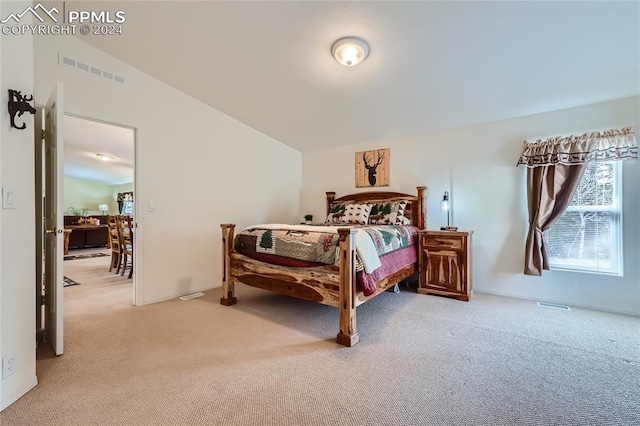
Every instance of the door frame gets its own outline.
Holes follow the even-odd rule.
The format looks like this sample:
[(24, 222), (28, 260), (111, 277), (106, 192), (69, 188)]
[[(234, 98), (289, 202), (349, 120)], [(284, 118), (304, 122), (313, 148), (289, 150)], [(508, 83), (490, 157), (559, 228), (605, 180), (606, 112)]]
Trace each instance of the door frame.
[[(134, 202), (134, 222), (135, 234), (133, 249), (133, 288), (132, 301), (135, 306), (143, 306), (143, 301), (142, 272), (140, 266), (142, 263), (139, 247), (142, 247), (142, 237), (139, 225), (141, 222), (140, 213), (142, 210), (139, 202)], [(140, 135), (140, 126), (130, 123), (124, 123), (93, 117), (84, 113), (65, 109), (64, 115), (109, 125), (127, 128), (133, 130), (134, 136), (133, 144), (134, 154), (134, 183), (133, 181), (134, 200), (139, 200), (138, 175), (138, 143)]]

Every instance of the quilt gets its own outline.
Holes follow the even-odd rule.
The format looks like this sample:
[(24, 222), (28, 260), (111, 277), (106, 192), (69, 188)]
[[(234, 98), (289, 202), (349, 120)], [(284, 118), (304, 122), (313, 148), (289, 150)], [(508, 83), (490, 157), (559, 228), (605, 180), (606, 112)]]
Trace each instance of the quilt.
[[(250, 257), (263, 261), (271, 259), (291, 259), (295, 261), (273, 262), (290, 266), (309, 266), (323, 264), (337, 264), (338, 243), (339, 241), (338, 228), (345, 226), (290, 225), (282, 224), (262, 224), (247, 228), (236, 236), (234, 244), (235, 250)], [(382, 265), (379, 257), (410, 246), (414, 244), (417, 228), (411, 226), (391, 225), (364, 225), (357, 227), (356, 244), (357, 262), (361, 264), (359, 268), (370, 274), (377, 270)]]

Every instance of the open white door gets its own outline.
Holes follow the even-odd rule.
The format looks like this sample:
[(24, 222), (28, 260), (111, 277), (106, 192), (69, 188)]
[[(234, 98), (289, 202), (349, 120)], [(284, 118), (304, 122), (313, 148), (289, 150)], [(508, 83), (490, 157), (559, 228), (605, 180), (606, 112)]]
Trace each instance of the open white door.
[(44, 178), (43, 156), (44, 126), (43, 120), (44, 114), (44, 108), (40, 105), (35, 105), (36, 112), (34, 120), (34, 156), (35, 160), (34, 164), (35, 174), (35, 213), (36, 219), (35, 223), (36, 233), (36, 252), (35, 256), (36, 262), (35, 269), (36, 267), (36, 335), (38, 344), (44, 340), (42, 333), (44, 331), (42, 310), (44, 303), (43, 299), (44, 293), (43, 289), (44, 281), (44, 249), (45, 245), (44, 228)]
[(63, 151), (64, 147), (63, 132), (63, 83), (57, 83), (56, 87), (50, 97), (45, 109), (45, 200), (44, 204), (45, 226), (45, 313), (45, 327), (56, 355), (61, 355), (63, 351), (63, 304), (64, 298), (63, 275), (63, 239), (64, 235), (63, 212)]

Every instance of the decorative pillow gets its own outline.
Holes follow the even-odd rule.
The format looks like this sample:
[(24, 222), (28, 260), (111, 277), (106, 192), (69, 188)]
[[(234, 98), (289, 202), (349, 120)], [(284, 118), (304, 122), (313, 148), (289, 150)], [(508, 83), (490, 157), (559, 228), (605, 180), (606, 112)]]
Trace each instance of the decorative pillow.
[(391, 202), (386, 202), (373, 204), (369, 218), (369, 224), (375, 224), (389, 225), (398, 224), (403, 224), (404, 212), (407, 204), (406, 201), (395, 201)]
[(330, 211), (326, 219), (325, 223), (341, 223), (341, 219), (344, 215), (346, 207), (346, 203), (333, 203), (331, 206)]
[(341, 204), (334, 207), (333, 206), (327, 219), (327, 222), (332, 223), (355, 224), (367, 224), (372, 205), (366, 204)]
[(398, 212), (396, 218), (395, 224), (400, 225), (406, 225), (405, 221), (408, 220), (410, 225), (411, 219), (411, 218), (405, 216), (405, 211), (408, 204), (408, 202), (406, 201), (399, 201), (399, 205)]
[(369, 218), (369, 224), (379, 224), (386, 225), (395, 224), (399, 206), (399, 202), (388, 202), (384, 203), (378, 203), (372, 204), (371, 212)]

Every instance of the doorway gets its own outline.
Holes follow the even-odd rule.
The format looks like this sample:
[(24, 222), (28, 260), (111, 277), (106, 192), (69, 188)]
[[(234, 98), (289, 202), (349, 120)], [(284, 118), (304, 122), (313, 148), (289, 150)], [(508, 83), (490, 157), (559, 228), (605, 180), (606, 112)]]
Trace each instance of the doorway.
[[(62, 115), (62, 144), (57, 144), (62, 155), (57, 164), (63, 171), (62, 176), (63, 184), (57, 188), (62, 195), (58, 197), (59, 211), (62, 219), (60, 228), (64, 227), (64, 244), (58, 244), (64, 258), (61, 268), (64, 279), (61, 298), (64, 306), (66, 298), (72, 304), (91, 285), (100, 282), (118, 286), (127, 304), (136, 304), (135, 244), (130, 245), (130, 254), (126, 260), (119, 254), (119, 264), (111, 268), (113, 256), (108, 219), (120, 215), (135, 216), (135, 209), (125, 212), (119, 199), (125, 193), (128, 200), (135, 201), (135, 160), (136, 128), (68, 113)], [(58, 342), (57, 354), (61, 353), (62, 343)], [(48, 317), (43, 314), (39, 329)], [(49, 178), (45, 169), (43, 182)], [(91, 303), (101, 303), (99, 297)], [(65, 317), (66, 308), (60, 310)], [(131, 236), (135, 227), (131, 225)], [(45, 323), (43, 329), (49, 329)]]
[[(108, 223), (111, 216), (134, 217), (135, 190), (135, 129), (129, 127), (65, 113), (64, 120), (64, 177), (63, 204), (66, 248), (64, 266), (66, 287), (76, 286), (79, 281), (68, 276), (67, 271), (72, 270), (76, 274), (80, 274), (79, 279), (98, 278), (94, 275), (101, 275), (104, 282), (119, 284), (131, 283), (131, 300), (133, 304), (134, 273), (133, 261), (136, 255), (125, 256), (117, 247), (117, 237), (112, 241)], [(126, 252), (133, 252), (131, 246)], [(86, 268), (78, 268), (86, 263)], [(119, 273), (122, 279), (116, 278)]]

